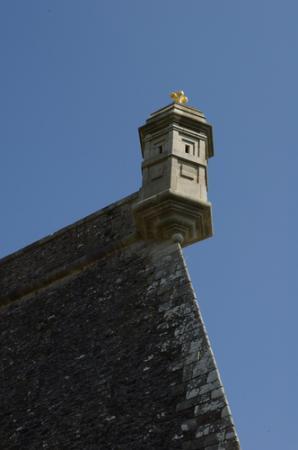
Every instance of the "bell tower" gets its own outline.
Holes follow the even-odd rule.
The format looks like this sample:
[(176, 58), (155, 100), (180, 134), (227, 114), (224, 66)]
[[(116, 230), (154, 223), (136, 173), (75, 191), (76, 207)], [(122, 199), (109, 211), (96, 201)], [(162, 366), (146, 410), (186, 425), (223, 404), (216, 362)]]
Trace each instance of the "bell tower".
[(143, 158), (142, 167), (143, 179), (138, 201), (134, 208), (134, 214), (138, 231), (144, 239), (172, 239), (179, 242), (184, 246), (212, 236), (212, 228), (211, 205), (207, 199), (208, 183), (207, 170), (208, 160), (213, 154), (212, 128), (201, 111), (192, 107), (186, 106), (187, 98), (181, 90), (170, 95), (175, 102), (151, 114), (144, 125), (139, 128), (139, 133)]

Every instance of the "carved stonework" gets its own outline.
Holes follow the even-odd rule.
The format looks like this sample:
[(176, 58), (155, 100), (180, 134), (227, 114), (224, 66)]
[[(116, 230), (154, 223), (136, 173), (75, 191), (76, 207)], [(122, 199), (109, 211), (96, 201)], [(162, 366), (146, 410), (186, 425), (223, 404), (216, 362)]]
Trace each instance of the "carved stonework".
[(138, 231), (144, 239), (170, 239), (177, 240), (185, 245), (210, 237), (212, 233), (211, 205), (207, 198), (207, 168), (208, 158), (213, 156), (212, 130), (204, 115), (198, 110), (179, 103), (174, 103), (152, 114), (143, 126), (139, 129), (142, 152), (144, 159), (142, 165), (143, 181), (138, 200), (134, 208), (134, 215)]
[[(212, 236), (212, 226), (211, 209), (210, 204), (198, 203), (186, 198), (168, 192), (155, 196), (136, 204), (134, 210), (137, 229), (144, 239), (152, 239), (163, 240), (172, 239), (175, 241), (179, 240), (180, 244), (187, 245)], [(176, 238), (179, 234), (179, 239)]]

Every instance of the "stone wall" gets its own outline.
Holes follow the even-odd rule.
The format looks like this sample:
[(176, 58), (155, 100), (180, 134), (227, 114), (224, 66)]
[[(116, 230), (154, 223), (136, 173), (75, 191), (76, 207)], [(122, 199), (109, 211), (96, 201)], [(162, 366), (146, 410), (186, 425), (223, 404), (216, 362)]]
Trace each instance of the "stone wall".
[(169, 449), (230, 449), (240, 448), (210, 346), (198, 308), (179, 244), (139, 240), (135, 230), (130, 209), (137, 198), (135, 194), (0, 261), (1, 318), (0, 323), (1, 347), (1, 370), (0, 449), (112, 449), (116, 450)]

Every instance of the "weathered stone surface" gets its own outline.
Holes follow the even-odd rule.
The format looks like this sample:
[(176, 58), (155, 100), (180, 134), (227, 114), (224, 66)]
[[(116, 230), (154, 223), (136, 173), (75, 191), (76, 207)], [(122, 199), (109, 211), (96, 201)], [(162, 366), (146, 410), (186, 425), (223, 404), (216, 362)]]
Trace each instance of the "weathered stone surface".
[(137, 237), (132, 218), (132, 207), (136, 199), (134, 195), (0, 261), (1, 291), (4, 306), (0, 309), (1, 371), (0, 447), (4, 449), (93, 449), (135, 450), (150, 449), (240, 449), (212, 353), (187, 272), (179, 244), (167, 242), (143, 241)]
[(135, 205), (134, 212), (138, 231), (144, 239), (171, 239), (183, 245), (187, 245), (212, 236), (212, 222), (211, 205), (208, 201), (207, 194), (208, 189), (207, 174), (208, 159), (213, 156), (212, 127), (207, 121), (203, 113), (194, 108), (180, 104), (174, 103), (154, 112), (139, 130), (142, 152), (144, 159), (142, 165), (142, 185), (138, 201)]
[(101, 253), (107, 252), (114, 243), (121, 244), (121, 240), (129, 238), (130, 234), (136, 233), (131, 212), (131, 203), (137, 199), (139, 194), (135, 193), (119, 202), (111, 205), (47, 237), (1, 260), (0, 267), (0, 295), (1, 299), (18, 297), (28, 287), (31, 291), (35, 285), (42, 284), (45, 278), (49, 278), (53, 273), (53, 279), (57, 279), (57, 274), (64, 271), (69, 272), (70, 266), (76, 263), (80, 264), (80, 259), (83, 259), (82, 264), (86, 263), (86, 258), (96, 258)]

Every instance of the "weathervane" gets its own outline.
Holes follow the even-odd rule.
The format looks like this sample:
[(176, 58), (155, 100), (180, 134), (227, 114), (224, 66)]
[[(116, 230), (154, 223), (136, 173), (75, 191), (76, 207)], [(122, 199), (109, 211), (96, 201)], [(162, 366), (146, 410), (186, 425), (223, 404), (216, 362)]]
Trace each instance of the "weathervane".
[(170, 96), (173, 100), (174, 102), (182, 104), (186, 104), (188, 101), (188, 97), (185, 96), (184, 91), (180, 90), (181, 91), (176, 91), (171, 93)]

